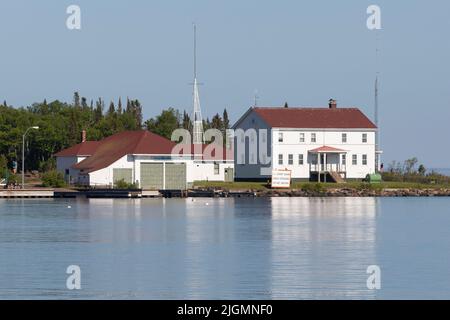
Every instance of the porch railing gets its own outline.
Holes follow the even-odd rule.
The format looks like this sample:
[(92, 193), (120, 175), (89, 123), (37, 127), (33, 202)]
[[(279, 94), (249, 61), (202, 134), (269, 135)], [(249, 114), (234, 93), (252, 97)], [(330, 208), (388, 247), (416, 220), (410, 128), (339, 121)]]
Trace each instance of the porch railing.
[(326, 165), (324, 164), (310, 164), (310, 172), (319, 172), (319, 171), (323, 172), (327, 171), (330, 172), (334, 171), (335, 172), (346, 172), (346, 165), (338, 164), (333, 164), (327, 163)]

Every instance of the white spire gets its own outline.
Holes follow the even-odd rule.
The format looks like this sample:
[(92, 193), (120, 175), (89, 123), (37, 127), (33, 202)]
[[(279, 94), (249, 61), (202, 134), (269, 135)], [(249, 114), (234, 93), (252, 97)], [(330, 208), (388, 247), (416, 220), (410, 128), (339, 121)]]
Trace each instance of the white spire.
[(193, 144), (204, 144), (203, 133), (203, 122), (201, 112), (200, 100), (199, 95), (197, 78), (196, 61), (196, 26), (194, 23), (194, 71), (193, 94), (193, 106), (194, 110), (193, 115)]

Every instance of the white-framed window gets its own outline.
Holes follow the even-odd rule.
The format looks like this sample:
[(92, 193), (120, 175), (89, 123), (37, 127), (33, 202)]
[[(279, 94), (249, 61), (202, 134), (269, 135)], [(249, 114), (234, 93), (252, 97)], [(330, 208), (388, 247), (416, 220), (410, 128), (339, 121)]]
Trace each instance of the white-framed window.
[(353, 154), (352, 157), (352, 165), (357, 165), (358, 160), (357, 162), (357, 160), (358, 158), (356, 154)]
[(367, 165), (367, 154), (363, 154), (362, 157), (362, 163), (363, 165)]
[(304, 156), (303, 154), (299, 154), (298, 157), (299, 157), (298, 160), (298, 164), (300, 165), (304, 165)]
[(214, 163), (214, 173), (215, 175), (219, 175), (220, 173), (220, 168), (219, 163)]
[(312, 143), (316, 143), (317, 139), (316, 133), (311, 133), (311, 141)]
[(362, 136), (362, 143), (367, 143), (367, 133), (363, 133)]
[(288, 165), (293, 165), (294, 161), (294, 159), (293, 154), (289, 154), (288, 157)]
[(347, 159), (346, 154), (342, 154), (341, 159), (341, 163), (344, 167), (346, 164), (346, 157)]
[(278, 163), (279, 165), (283, 165), (283, 154), (279, 154), (278, 157)]
[(342, 133), (342, 143), (347, 143), (347, 133)]
[(300, 133), (300, 137), (299, 141), (300, 143), (304, 143), (305, 141), (305, 133)]
[(278, 134), (278, 142), (283, 142), (283, 133), (281, 132), (279, 133)]

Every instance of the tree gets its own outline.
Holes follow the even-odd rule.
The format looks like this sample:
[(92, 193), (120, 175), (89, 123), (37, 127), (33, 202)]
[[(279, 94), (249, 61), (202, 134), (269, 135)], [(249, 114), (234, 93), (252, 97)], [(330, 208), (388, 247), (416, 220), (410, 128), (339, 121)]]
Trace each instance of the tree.
[(75, 108), (79, 108), (81, 106), (80, 101), (80, 97), (78, 92), (74, 92), (73, 103)]
[(404, 165), (406, 173), (410, 174), (411, 173), (413, 172), (418, 161), (419, 160), (415, 157), (413, 157), (413, 158), (405, 160)]
[(122, 102), (120, 97), (119, 96), (118, 105), (117, 111), (119, 115), (122, 114), (123, 110), (122, 109)]
[(152, 132), (160, 135), (169, 139), (171, 138), (172, 134), (175, 129), (180, 128), (180, 121), (179, 112), (173, 108), (169, 108), (169, 109), (161, 111), (163, 112), (155, 118), (150, 119), (146, 121), (145, 125), (148, 130)]
[(228, 110), (224, 109), (223, 114), (223, 129), (225, 130), (230, 129), (230, 123), (227, 111)]
[(425, 175), (427, 170), (426, 169), (424, 165), (422, 164), (420, 165), (419, 165), (418, 169), (418, 173), (423, 176)]

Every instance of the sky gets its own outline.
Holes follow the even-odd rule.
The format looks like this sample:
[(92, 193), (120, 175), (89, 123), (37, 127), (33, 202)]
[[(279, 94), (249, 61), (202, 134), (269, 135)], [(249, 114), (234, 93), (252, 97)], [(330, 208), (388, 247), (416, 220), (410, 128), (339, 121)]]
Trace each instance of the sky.
[[(287, 102), (291, 106), (326, 106), (330, 98), (338, 99), (338, 106), (357, 106), (373, 120), (374, 110), (374, 81), (377, 70), (380, 75), (380, 124), (383, 161), (387, 166), (392, 160), (402, 161), (415, 156), (428, 167), (450, 167), (450, 63), (449, 18), (450, 2), (446, 0), (425, 1), (349, 0), (344, 1), (254, 0), (115, 0), (29, 1), (17, 0), (0, 0), (0, 100), (15, 106), (28, 106), (35, 102), (58, 100), (70, 102), (75, 91), (91, 100), (101, 96), (108, 103), (121, 97), (137, 98), (143, 103), (145, 118), (153, 117), (168, 107), (191, 111), (193, 67), (192, 22), (197, 23), (198, 45), (198, 75), (203, 116), (210, 118), (227, 107), (232, 121), (236, 121), (253, 103), (256, 90), (259, 106), (280, 106)], [(81, 7), (81, 30), (68, 30), (66, 8), (73, 3)], [(381, 30), (376, 31), (367, 29), (367, 7), (373, 3), (381, 8)], [(377, 44), (379, 48), (378, 61), (375, 55)]]

